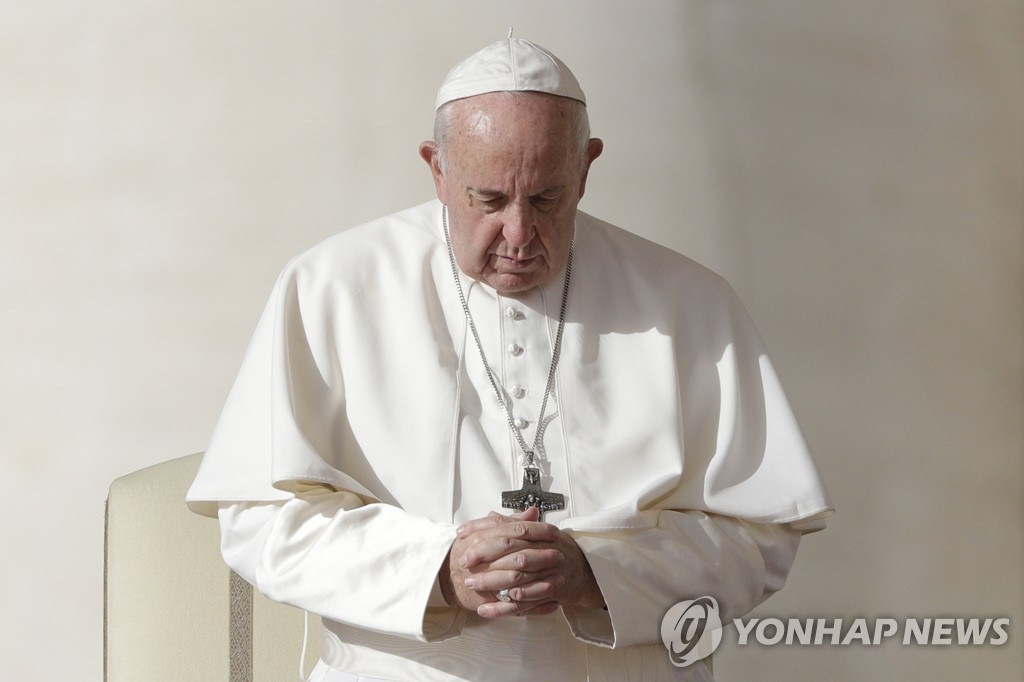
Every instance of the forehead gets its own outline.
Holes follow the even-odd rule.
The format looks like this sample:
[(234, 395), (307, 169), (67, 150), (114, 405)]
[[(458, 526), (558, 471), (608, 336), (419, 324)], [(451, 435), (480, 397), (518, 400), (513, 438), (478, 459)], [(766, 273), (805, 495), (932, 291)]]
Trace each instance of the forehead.
[(571, 166), (576, 138), (574, 122), (573, 103), (565, 98), (537, 93), (516, 93), (498, 92), (474, 97), (452, 103), (452, 107), (448, 140), (453, 164), (465, 170), (480, 166), (474, 170), (504, 172), (516, 167), (533, 172), (559, 172)]

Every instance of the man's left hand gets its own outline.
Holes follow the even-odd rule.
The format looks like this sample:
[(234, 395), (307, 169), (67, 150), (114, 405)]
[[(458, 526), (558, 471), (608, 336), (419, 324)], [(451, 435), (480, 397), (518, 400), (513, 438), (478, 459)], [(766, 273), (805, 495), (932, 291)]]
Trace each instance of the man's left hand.
[(462, 574), (465, 587), (480, 594), (495, 595), (502, 589), (508, 589), (511, 602), (498, 602), (494, 596), (477, 608), (477, 614), (488, 619), (513, 615), (541, 615), (554, 612), (560, 604), (599, 607), (604, 606), (604, 600), (585, 556), (573, 538), (553, 525), (538, 520), (540, 513), (534, 506), (525, 511), (509, 516), (493, 513), (483, 518), (468, 522), (459, 528), (457, 545), (464, 548), (460, 556), (451, 556), (458, 568), (453, 567), (453, 579), (457, 579), (456, 573)]

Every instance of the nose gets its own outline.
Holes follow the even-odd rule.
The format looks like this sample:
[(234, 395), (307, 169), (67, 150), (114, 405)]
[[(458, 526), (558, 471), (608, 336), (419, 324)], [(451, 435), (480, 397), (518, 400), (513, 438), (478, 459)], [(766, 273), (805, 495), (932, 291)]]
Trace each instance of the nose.
[(508, 244), (516, 248), (524, 248), (532, 241), (536, 233), (532, 210), (517, 203), (510, 203), (507, 208), (503, 226), (503, 236)]

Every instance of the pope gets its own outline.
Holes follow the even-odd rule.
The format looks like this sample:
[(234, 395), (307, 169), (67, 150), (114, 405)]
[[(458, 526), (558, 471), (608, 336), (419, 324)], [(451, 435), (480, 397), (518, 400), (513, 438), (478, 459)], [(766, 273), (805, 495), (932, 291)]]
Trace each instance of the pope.
[(725, 281), (695, 262), (577, 209), (604, 143), (590, 134), (585, 94), (567, 66), (547, 50), (512, 35), (477, 52), (452, 69), (437, 92), (434, 138), (419, 145), (438, 199), (341, 232), (288, 263), (274, 287), (187, 499), (193, 510), (220, 518), (224, 561), (269, 597), (320, 615), (325, 625), (315, 680), (712, 680), (706, 661), (675, 668), (661, 640), (660, 624), (668, 609), (682, 600), (713, 596), (724, 620), (740, 617), (784, 585), (802, 535), (821, 528), (832, 506), (753, 323)]

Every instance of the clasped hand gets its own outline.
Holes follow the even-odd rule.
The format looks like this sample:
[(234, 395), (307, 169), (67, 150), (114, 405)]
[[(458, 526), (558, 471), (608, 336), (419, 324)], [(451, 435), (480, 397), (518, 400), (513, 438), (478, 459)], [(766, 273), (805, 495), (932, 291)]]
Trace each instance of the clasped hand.
[[(603, 599), (586, 558), (574, 539), (551, 524), (539, 521), (539, 511), (533, 506), (525, 511), (507, 516), (493, 512), (485, 517), (461, 525), (440, 575), (442, 591), (449, 604), (476, 611), (481, 617), (492, 618), (514, 615), (542, 615), (554, 612), (560, 604), (603, 607)], [(510, 602), (497, 601), (496, 594), (503, 589), (509, 589)]]

